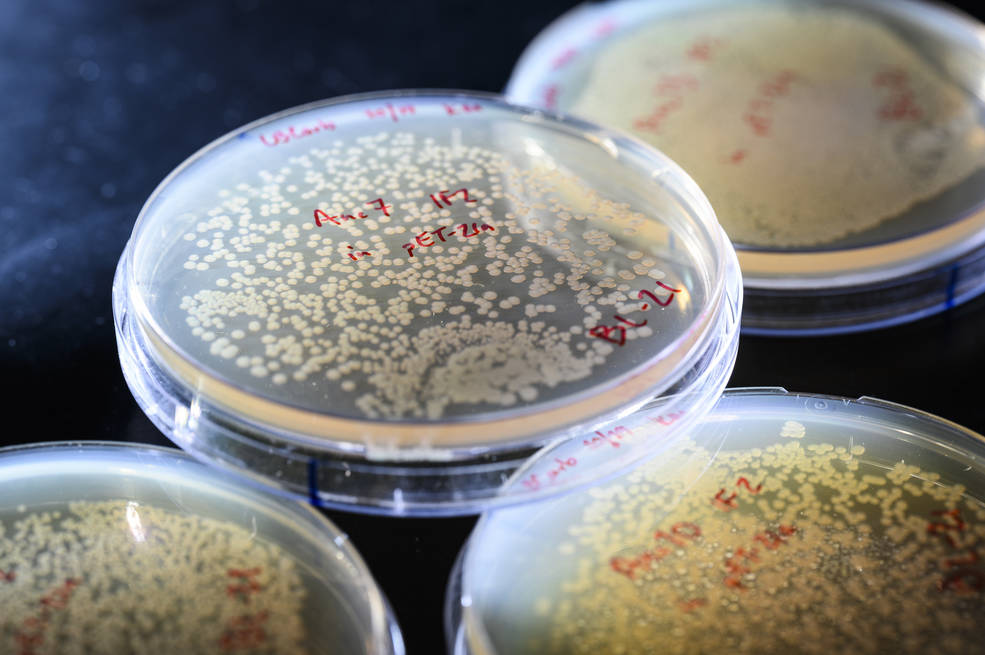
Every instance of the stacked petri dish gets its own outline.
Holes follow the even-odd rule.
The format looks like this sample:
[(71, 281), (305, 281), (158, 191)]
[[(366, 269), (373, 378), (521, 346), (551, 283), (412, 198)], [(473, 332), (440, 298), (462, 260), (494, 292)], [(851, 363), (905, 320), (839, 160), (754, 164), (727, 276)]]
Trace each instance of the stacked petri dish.
[(905, 0), (694, 2), (623, 0), (581, 5), (553, 23), (533, 41), (516, 66), (505, 94), (514, 101), (571, 113), (628, 132), (660, 149), (683, 167), (708, 195), (722, 224), (737, 247), (747, 295), (742, 329), (756, 334), (801, 335), (862, 330), (908, 321), (953, 307), (985, 290), (984, 131), (981, 78), (985, 67), (985, 30), (977, 21), (940, 5)]
[[(979, 619), (985, 605), (985, 550), (985, 437), (916, 410), (868, 398), (855, 400), (760, 389), (728, 392), (699, 426), (660, 457), (617, 479), (555, 499), (489, 513), (481, 519), (462, 554), (448, 594), (447, 629), (451, 654), (681, 653), (726, 651), (740, 653), (918, 652), (965, 653), (979, 648)], [(530, 463), (529, 476), (552, 467), (550, 457)], [(655, 415), (644, 409), (641, 420)]]
[(366, 566), (344, 536), (317, 512), (299, 503), (288, 503), (221, 474), (174, 450), (114, 443), (87, 442), (46, 444), (0, 449), (0, 650), (6, 653), (202, 653), (364, 653), (368, 655), (403, 655), (404, 647), (394, 617)]
[[(921, 3), (855, 2), (617, 2), (579, 7), (538, 37), (518, 64), (505, 98), (473, 92), (410, 90), (338, 98), (291, 109), (244, 126), (200, 150), (165, 179), (144, 206), (119, 264), (113, 290), (115, 326), (124, 375), (140, 406), (167, 437), (207, 466), (312, 505), (397, 516), (434, 516), (486, 512), (464, 551), (447, 595), (449, 651), (465, 653), (843, 650), (968, 650), (985, 580), (979, 561), (982, 437), (917, 411), (870, 399), (851, 400), (764, 390), (723, 392), (735, 361), (739, 330), (794, 335), (867, 329), (916, 318), (966, 300), (985, 287), (985, 213), (980, 212), (985, 140), (977, 82), (985, 61), (980, 28), (957, 14)], [(234, 583), (250, 590), (252, 568), (241, 565)]]
[(146, 203), (119, 266), (114, 288), (116, 326), (124, 374), (142, 408), (172, 440), (202, 460), (316, 504), (401, 515), (457, 514), (542, 496), (607, 476), (650, 454), (646, 448), (600, 451), (549, 481), (503, 494), (503, 483), (538, 449), (592, 432), (659, 396), (671, 421), (650, 427), (653, 452), (713, 406), (732, 370), (737, 344), (742, 289), (734, 252), (701, 191), (674, 163), (645, 145), (580, 121), (513, 105), (494, 96), (437, 91), (409, 91), (338, 99), (296, 108), (246, 126), (204, 148), (169, 176)]

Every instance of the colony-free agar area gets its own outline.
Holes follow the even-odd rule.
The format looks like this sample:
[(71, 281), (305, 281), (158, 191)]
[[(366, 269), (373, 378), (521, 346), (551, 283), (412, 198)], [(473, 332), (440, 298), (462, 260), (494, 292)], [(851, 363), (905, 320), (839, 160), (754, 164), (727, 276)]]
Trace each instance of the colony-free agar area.
[(983, 438), (935, 418), (888, 403), (758, 392), (727, 396), (690, 439), (677, 445), (676, 450), (613, 482), (553, 501), (490, 513), (480, 522), (464, 556), (461, 633), (457, 652), (484, 653), (820, 653), (843, 652), (962, 653), (978, 650), (985, 589), (981, 544), (985, 534), (985, 506), (982, 501)]
[(433, 93), (366, 97), (319, 104), (285, 113), (240, 130), (199, 153), (166, 180), (144, 209), (121, 267), (118, 290), (136, 321), (151, 361), (188, 390), (237, 417), (264, 424), (263, 432), (288, 433), (310, 445), (345, 442), (384, 457), (424, 447), (487, 445), (558, 434), (614, 413), (675, 382), (708, 348), (710, 327), (721, 313), (731, 252), (700, 192), (674, 165), (654, 152), (573, 121), (561, 121), (490, 98)]
[(158, 449), (89, 444), (32, 447), (0, 451), (0, 651), (20, 655), (54, 653), (256, 653), (402, 653), (402, 646), (391, 638), (385, 604), (358, 557), (320, 516), (300, 506), (283, 504), (222, 480), (186, 456)]

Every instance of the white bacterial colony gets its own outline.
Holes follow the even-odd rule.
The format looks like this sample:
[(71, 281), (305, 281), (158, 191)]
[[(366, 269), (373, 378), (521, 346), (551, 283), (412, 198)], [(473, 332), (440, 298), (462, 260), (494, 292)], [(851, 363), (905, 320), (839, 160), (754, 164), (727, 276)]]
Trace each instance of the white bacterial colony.
[[(173, 292), (161, 293), (165, 314), (180, 310), (181, 322), (170, 329), (189, 350), (201, 350), (204, 363), (244, 386), (295, 404), (373, 419), (438, 419), (548, 400), (592, 387), (595, 373), (610, 380), (637, 364), (640, 356), (623, 353), (653, 334), (661, 316), (651, 310), (646, 325), (628, 331), (625, 347), (589, 334), (598, 325), (613, 322), (612, 313), (641, 316), (635, 290), (646, 287), (664, 299), (670, 294), (653, 283), (668, 276), (644, 249), (662, 247), (657, 242), (638, 244), (640, 227), (655, 220), (606, 198), (571, 174), (547, 165), (522, 170), (504, 156), (486, 148), (463, 145), (460, 133), (448, 145), (412, 132), (393, 131), (358, 137), (324, 137), (326, 143), (278, 161), (278, 167), (219, 190), (216, 204), (197, 219), (179, 242)], [(654, 353), (672, 337), (672, 328), (658, 339), (638, 346)], [(666, 323), (681, 308), (667, 300), (669, 307), (657, 307)]]
[[(494, 613), (517, 601), (505, 621), (513, 621), (522, 644), (509, 652), (617, 655), (652, 653), (885, 653), (965, 653), (979, 650), (982, 612), (985, 608), (985, 549), (985, 507), (967, 496), (963, 486), (944, 483), (938, 474), (901, 461), (891, 468), (866, 461), (863, 446), (804, 442), (804, 425), (791, 421), (783, 425), (781, 439), (762, 448), (720, 452), (708, 466), (713, 454), (693, 446), (578, 499), (580, 519), (562, 529), (559, 542), (524, 534), (522, 544), (543, 544), (561, 574), (511, 600), (507, 590), (521, 587), (499, 571), (490, 606)], [(491, 600), (480, 595), (473, 597), (478, 613)]]
[(279, 547), (261, 541), (237, 525), (196, 516), (182, 515), (138, 503), (122, 501), (73, 502), (63, 511), (25, 512), (0, 517), (0, 652), (20, 655), (149, 653), (210, 654), (227, 652), (248, 654), (305, 653), (305, 631), (300, 618), (306, 595), (294, 563)]
[(631, 131), (675, 159), (705, 191), (730, 238), (737, 243), (765, 247), (816, 247), (873, 228), (956, 185), (985, 164), (985, 135), (977, 102), (892, 30), (854, 11), (795, 3), (788, 5), (724, 7), (709, 11), (660, 16), (595, 48), (587, 82), (559, 96), (564, 110)]

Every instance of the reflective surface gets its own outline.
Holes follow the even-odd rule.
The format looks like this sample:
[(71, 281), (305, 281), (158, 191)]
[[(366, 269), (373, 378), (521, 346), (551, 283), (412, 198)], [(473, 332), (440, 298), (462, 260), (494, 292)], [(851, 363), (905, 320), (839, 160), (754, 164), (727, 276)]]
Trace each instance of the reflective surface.
[(506, 94), (517, 101), (555, 108), (624, 130), (663, 150), (689, 172), (707, 193), (726, 231), (737, 245), (748, 301), (742, 328), (755, 333), (799, 336), (880, 328), (948, 309), (985, 291), (985, 216), (981, 191), (985, 153), (981, 80), (985, 66), (984, 27), (971, 18), (932, 3), (867, 0), (856, 2), (718, 1), (645, 3), (628, 0), (581, 6), (560, 18), (532, 42), (516, 66)]
[[(109, 295), (114, 269), (142, 204), (164, 176), (196, 149), (245, 122), (315, 99), (377, 89), (428, 86), (501, 90), (518, 55), (539, 31), (574, 3), (470, 3), (393, 4), (385, 13), (366, 3), (314, 4), (301, 12), (291, 3), (245, 0), (221, 5), (187, 1), (80, 3), (64, 0), (39, 3), (16, 0), (0, 3), (0, 48), (5, 53), (0, 70), (7, 91), (0, 97), (0, 149), (0, 216), (4, 281), (0, 285), (0, 363), (5, 387), (4, 408), (33, 418), (29, 429), (3, 429), (0, 442), (14, 444), (65, 436), (170, 444), (135, 402), (119, 370)], [(980, 372), (985, 366), (985, 301), (978, 299), (942, 315), (873, 333), (793, 340), (742, 337), (732, 385), (772, 385), (855, 397), (868, 394), (922, 408), (985, 434), (985, 409), (980, 402)], [(394, 606), (411, 652), (443, 653), (442, 604), (448, 572), (475, 519), (395, 519), (331, 511), (332, 521), (350, 535)], [(961, 2), (970, 11), (980, 12), (980, 3)], [(360, 26), (332, 32), (330, 25)]]
[[(440, 441), (474, 442), (468, 423), (564, 406), (568, 415), (587, 418), (611, 408), (578, 409), (578, 404), (658, 365), (666, 370), (650, 384), (658, 388), (682, 355), (671, 346), (716, 308), (722, 273), (715, 251), (725, 248), (702, 197), (669, 162), (626, 143), (506, 106), (490, 98), (406, 94), (353, 99), (297, 111), (238, 132), (184, 166), (151, 198), (136, 227), (125, 291), (166, 368), (175, 357), (201, 372), (187, 383), (207, 387), (210, 376), (261, 399), (317, 414), (369, 421), (438, 423), (461, 419), (456, 435)], [(396, 438), (410, 446), (435, 440), (433, 427)], [(235, 407), (276, 422), (267, 410)], [(367, 433), (375, 429), (366, 423), (344, 431)]]
[(6, 652), (158, 653), (162, 652), (337, 653), (403, 653), (403, 647), (383, 599), (361, 560), (332, 526), (305, 507), (280, 501), (234, 484), (178, 452), (119, 445), (66, 444), (0, 451), (0, 648)]
[(979, 542), (985, 535), (984, 439), (907, 408), (874, 401), (749, 392), (728, 395), (691, 438), (661, 458), (611, 483), (557, 501), (485, 515), (470, 541), (463, 567), (463, 643), (460, 652), (537, 653), (761, 652), (900, 651), (966, 652), (976, 644), (985, 583)]

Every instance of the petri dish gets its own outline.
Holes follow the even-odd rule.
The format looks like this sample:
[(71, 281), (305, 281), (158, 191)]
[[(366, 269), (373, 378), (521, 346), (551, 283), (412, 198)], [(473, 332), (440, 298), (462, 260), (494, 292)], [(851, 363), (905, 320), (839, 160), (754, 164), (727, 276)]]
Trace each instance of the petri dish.
[(665, 455), (604, 484), (538, 503), (484, 513), (461, 555), (449, 589), (446, 617), (450, 652), (458, 654), (694, 653), (969, 652), (978, 648), (985, 589), (982, 543), (985, 531), (985, 438), (954, 424), (916, 410), (883, 401), (787, 393), (778, 389), (729, 390), (703, 422)]
[(950, 308), (985, 290), (985, 186), (985, 121), (981, 80), (985, 67), (985, 28), (975, 20), (945, 6), (904, 0), (758, 0), (738, 3), (716, 0), (649, 2), (623, 0), (580, 5), (550, 25), (529, 45), (514, 69), (505, 94), (514, 101), (571, 113), (625, 131), (653, 145), (679, 163), (704, 190), (737, 249), (747, 297), (742, 329), (754, 334), (803, 335), (864, 330), (904, 322)]
[(308, 506), (283, 500), (216, 473), (178, 450), (107, 442), (63, 442), (0, 449), (0, 648), (4, 653), (176, 653), (353, 653), (401, 655), (405, 652), (399, 630), (388, 605), (366, 567), (343, 533)]
[[(164, 181), (144, 206), (119, 265), (114, 285), (114, 311), (122, 368), (139, 405), (172, 440), (199, 459), (317, 504), (392, 514), (453, 514), (512, 500), (498, 493), (502, 483), (539, 447), (588, 432), (660, 395), (683, 424), (715, 402), (734, 363), (742, 287), (733, 250), (702, 193), (674, 163), (645, 145), (577, 120), (512, 105), (495, 96), (437, 91), (405, 91), (335, 99), (291, 109), (238, 129), (193, 155)], [(610, 462), (591, 467), (598, 475), (629, 463), (614, 451)]]

